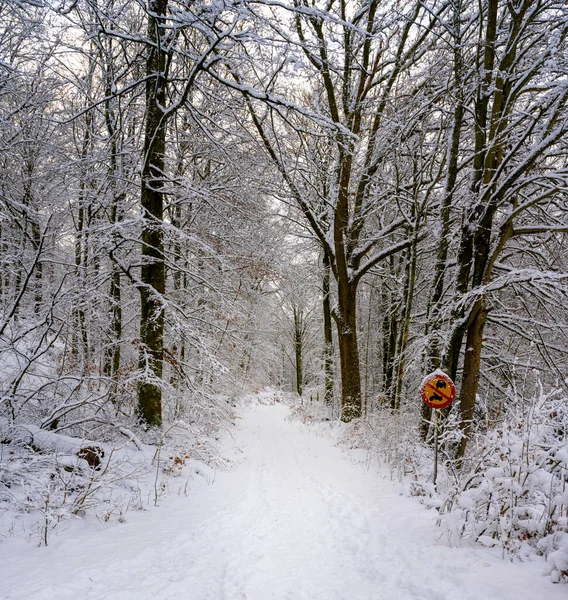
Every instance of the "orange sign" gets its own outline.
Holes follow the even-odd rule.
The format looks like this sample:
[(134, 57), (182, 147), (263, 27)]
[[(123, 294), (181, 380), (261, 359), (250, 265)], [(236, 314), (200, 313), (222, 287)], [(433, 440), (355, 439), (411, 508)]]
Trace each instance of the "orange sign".
[(421, 386), (421, 395), (424, 402), (431, 407), (437, 409), (441, 409), (447, 407), (454, 400), (456, 392), (454, 384), (450, 378), (440, 370), (426, 377)]

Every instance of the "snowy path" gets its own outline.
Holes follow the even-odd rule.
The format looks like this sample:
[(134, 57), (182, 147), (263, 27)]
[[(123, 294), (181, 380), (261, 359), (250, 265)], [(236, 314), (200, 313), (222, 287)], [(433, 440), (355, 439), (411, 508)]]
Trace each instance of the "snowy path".
[(286, 600), (552, 600), (566, 598), (566, 587), (553, 585), (540, 575), (542, 564), (513, 564), (499, 560), (492, 551), (482, 548), (448, 548), (433, 524), (433, 512), (425, 510), (413, 500), (398, 496), (390, 483), (352, 463), (332, 442), (287, 419), (287, 407), (256, 405), (245, 410), (235, 433), (237, 445), (243, 453), (241, 463), (229, 472), (218, 473), (214, 485), (196, 485), (189, 497), (168, 498), (157, 510), (129, 514), (127, 523), (57, 539), (50, 548), (0, 546), (0, 600), (56, 600), (266, 600), (272, 598)]

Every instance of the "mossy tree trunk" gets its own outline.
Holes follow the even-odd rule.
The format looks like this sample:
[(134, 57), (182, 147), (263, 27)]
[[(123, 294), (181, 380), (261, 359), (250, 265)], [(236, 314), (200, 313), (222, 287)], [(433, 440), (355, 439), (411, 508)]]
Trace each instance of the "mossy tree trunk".
[(141, 301), (140, 340), (140, 368), (143, 373), (143, 378), (138, 387), (138, 412), (142, 421), (148, 425), (160, 426), (162, 422), (162, 392), (160, 384), (163, 370), (164, 320), (163, 296), (165, 292), (165, 277), (163, 223), (164, 201), (163, 186), (166, 140), (166, 122), (164, 110), (166, 105), (166, 84), (165, 19), (168, 8), (168, 0), (150, 0), (148, 4), (148, 37), (150, 44), (146, 65), (146, 106), (144, 148), (141, 189), (142, 233), (142, 260), (140, 289)]

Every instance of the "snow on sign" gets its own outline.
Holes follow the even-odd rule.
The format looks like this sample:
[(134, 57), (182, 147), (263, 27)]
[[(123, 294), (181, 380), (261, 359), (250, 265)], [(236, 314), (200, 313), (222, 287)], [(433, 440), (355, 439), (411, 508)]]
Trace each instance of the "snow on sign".
[(421, 388), (421, 395), (424, 402), (431, 407), (437, 409), (441, 409), (447, 407), (454, 399), (456, 391), (454, 384), (450, 378), (446, 374), (439, 370), (437, 370), (423, 380)]

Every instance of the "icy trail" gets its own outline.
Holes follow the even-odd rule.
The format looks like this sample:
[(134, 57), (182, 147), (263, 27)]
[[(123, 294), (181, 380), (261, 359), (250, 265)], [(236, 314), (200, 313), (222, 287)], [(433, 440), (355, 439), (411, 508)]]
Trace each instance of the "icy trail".
[(127, 523), (94, 530), (92, 525), (79, 532), (55, 539), (49, 548), (22, 547), (8, 543), (0, 546), (0, 599), (52, 600), (269, 600), (554, 600), (567, 597), (565, 586), (555, 586), (540, 575), (542, 563), (514, 564), (500, 560), (495, 551), (482, 548), (449, 548), (433, 524), (434, 514), (413, 500), (398, 496), (392, 484), (354, 463), (327, 438), (319, 437), (298, 423), (287, 420), (288, 408), (278, 405), (255, 405), (244, 410), (235, 433), (235, 443), (242, 453), (239, 464), (230, 471), (218, 473), (213, 485), (193, 484), (189, 495), (166, 499), (157, 510), (129, 514)]

